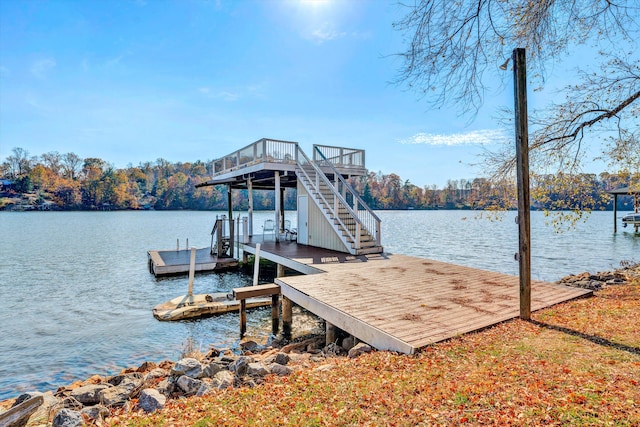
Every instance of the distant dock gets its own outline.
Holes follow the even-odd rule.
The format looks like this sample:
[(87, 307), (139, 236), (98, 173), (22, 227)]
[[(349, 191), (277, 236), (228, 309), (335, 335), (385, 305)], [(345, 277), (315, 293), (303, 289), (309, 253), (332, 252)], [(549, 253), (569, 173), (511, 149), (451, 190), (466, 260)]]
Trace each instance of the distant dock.
[[(156, 277), (168, 275), (186, 274), (189, 272), (190, 254), (190, 249), (184, 249), (180, 250), (148, 250), (148, 261), (149, 269)], [(239, 266), (238, 259), (230, 257), (220, 257), (211, 254), (210, 248), (197, 249), (195, 271), (198, 272), (208, 272), (222, 270)]]

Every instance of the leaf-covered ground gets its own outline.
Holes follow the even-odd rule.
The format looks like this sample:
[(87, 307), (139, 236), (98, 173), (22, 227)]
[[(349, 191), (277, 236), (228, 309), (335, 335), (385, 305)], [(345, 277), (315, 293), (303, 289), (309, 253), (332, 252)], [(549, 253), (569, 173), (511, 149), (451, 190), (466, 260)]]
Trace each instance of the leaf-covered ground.
[(533, 314), (533, 322), (516, 320), (428, 347), (415, 357), (387, 352), (374, 352), (355, 359), (334, 358), (319, 362), (304, 361), (290, 377), (268, 377), (264, 384), (253, 388), (227, 390), (205, 397), (170, 402), (163, 410), (150, 415), (139, 413), (121, 413), (107, 420), (108, 424), (116, 426), (319, 425), (392, 425), (402, 426), (425, 425), (605, 425), (640, 426), (640, 284), (638, 280), (631, 284), (607, 287), (591, 297), (568, 302)]

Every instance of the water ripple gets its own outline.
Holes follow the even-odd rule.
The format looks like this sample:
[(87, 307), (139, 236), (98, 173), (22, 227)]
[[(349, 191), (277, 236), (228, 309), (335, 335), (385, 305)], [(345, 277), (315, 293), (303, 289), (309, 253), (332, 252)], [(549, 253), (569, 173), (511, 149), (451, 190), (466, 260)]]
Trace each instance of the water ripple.
[[(147, 270), (146, 250), (175, 248), (177, 238), (183, 247), (187, 237), (192, 246), (207, 247), (211, 241), (209, 234), (216, 212), (34, 212), (20, 213), (0, 212), (4, 232), (0, 244), (0, 298), (3, 302), (0, 320), (0, 399), (12, 397), (25, 390), (49, 390), (96, 373), (106, 375), (147, 360), (176, 359), (187, 345), (205, 350), (210, 346), (233, 347), (238, 345), (239, 318), (233, 314), (188, 322), (166, 323), (155, 321), (150, 312), (154, 305), (186, 292), (188, 277), (154, 278)], [(387, 251), (446, 261), (516, 275), (518, 267), (512, 256), (517, 250), (517, 227), (510, 212), (501, 222), (478, 218), (474, 212), (446, 211), (378, 211), (383, 221), (383, 244)], [(628, 232), (612, 233), (611, 212), (596, 212), (574, 232), (558, 235), (545, 225), (541, 213), (532, 214), (532, 266), (534, 279), (555, 280), (570, 273), (608, 269), (640, 252), (640, 238)], [(198, 275), (193, 288), (196, 293), (223, 292), (251, 283), (251, 277), (237, 272)], [(248, 316), (248, 329), (257, 337), (266, 338), (270, 333), (270, 309), (262, 309)], [(315, 317), (296, 312), (294, 331), (318, 329), (319, 325)], [(274, 213), (258, 212), (254, 223), (259, 224)], [(296, 223), (295, 213), (287, 212), (287, 218)]]

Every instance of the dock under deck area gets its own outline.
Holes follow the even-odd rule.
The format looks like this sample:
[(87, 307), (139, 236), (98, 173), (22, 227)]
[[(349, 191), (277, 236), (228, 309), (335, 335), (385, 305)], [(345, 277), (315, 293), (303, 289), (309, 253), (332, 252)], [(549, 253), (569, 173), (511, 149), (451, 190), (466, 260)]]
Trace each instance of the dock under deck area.
[[(306, 274), (301, 276), (279, 277), (274, 282), (280, 286), (283, 296), (350, 334), (380, 350), (390, 350), (411, 354), (430, 344), (493, 325), (519, 316), (519, 277), (426, 259), (387, 253), (357, 256), (297, 244), (293, 242), (262, 242), (260, 256)], [(591, 295), (592, 291), (537, 281), (533, 281), (531, 308), (537, 310), (576, 298)], [(242, 245), (245, 251), (255, 254), (255, 243)]]

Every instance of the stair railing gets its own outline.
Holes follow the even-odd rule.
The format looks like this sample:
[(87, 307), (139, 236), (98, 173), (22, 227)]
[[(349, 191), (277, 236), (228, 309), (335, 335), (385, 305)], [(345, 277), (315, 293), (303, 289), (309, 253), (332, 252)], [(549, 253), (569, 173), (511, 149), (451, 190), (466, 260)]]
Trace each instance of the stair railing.
[[(302, 150), (298, 146), (298, 165), (301, 173), (314, 188), (316, 194), (331, 211), (333, 220), (337, 221), (354, 244), (355, 249), (360, 249), (360, 232), (363, 225), (361, 221), (351, 207), (340, 193), (335, 188), (329, 179), (316, 164), (310, 160)], [(351, 217), (355, 220), (355, 231), (353, 232), (342, 220), (339, 214), (342, 210), (348, 212)], [(330, 202), (326, 199), (320, 190), (322, 183), (330, 189), (334, 195), (334, 199)], [(311, 166), (311, 169), (304, 167), (307, 165)]]
[(211, 232), (211, 241), (210, 254), (220, 257), (234, 257), (234, 223), (233, 219), (227, 219), (224, 215), (220, 218), (217, 216)]
[(338, 171), (331, 160), (326, 158), (318, 146), (314, 146), (314, 157), (319, 159), (317, 162), (321, 169), (325, 167), (332, 171), (336, 180), (336, 189), (338, 194), (342, 194), (345, 201), (350, 207), (354, 214), (367, 231), (375, 240), (377, 246), (381, 246), (381, 239), (380, 235), (381, 227), (381, 220), (365, 202), (360, 196)]

